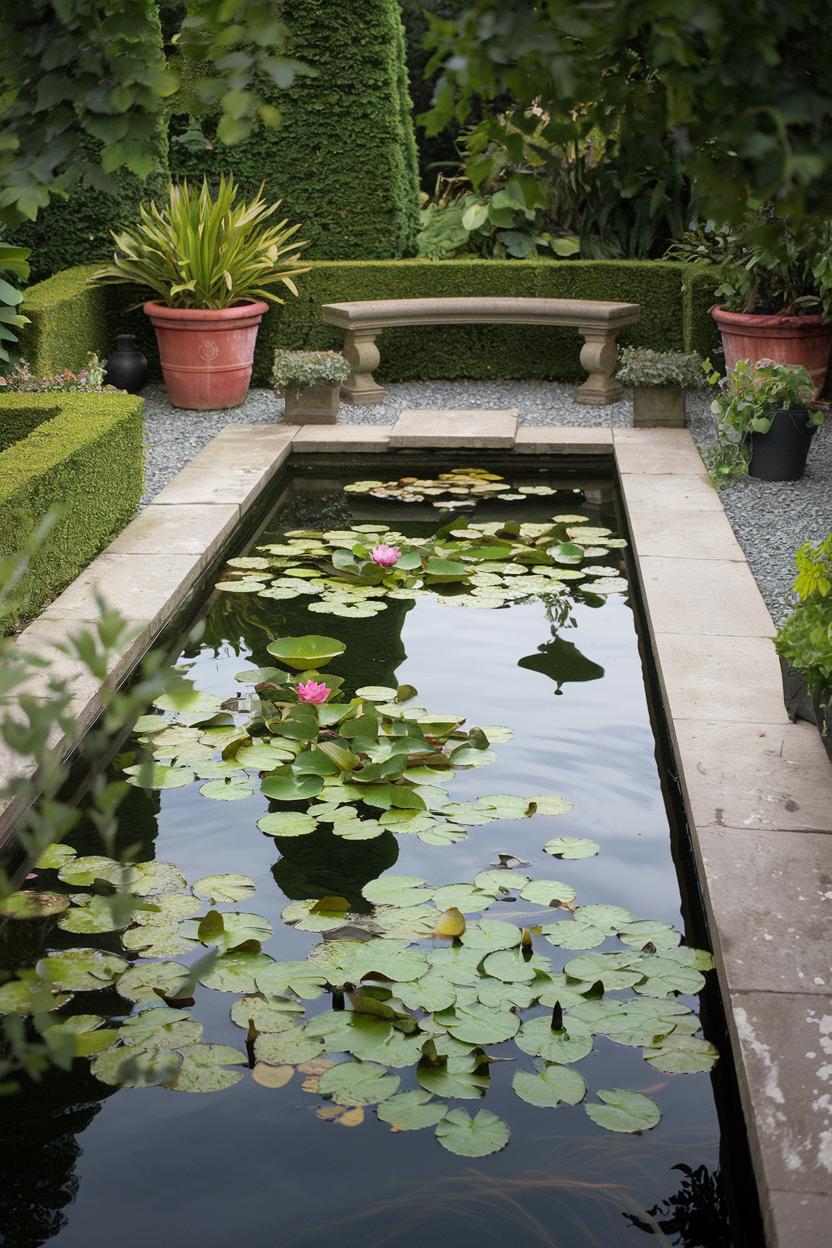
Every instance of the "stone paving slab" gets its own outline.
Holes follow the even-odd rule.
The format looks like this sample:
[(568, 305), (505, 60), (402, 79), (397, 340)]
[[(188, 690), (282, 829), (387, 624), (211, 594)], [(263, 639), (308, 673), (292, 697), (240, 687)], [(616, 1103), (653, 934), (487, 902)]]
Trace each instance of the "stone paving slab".
[(514, 446), (519, 413), (517, 409), (501, 410), (476, 409), (420, 410), (402, 411), (389, 436), (391, 448), (409, 448), (510, 449)]
[(832, 1196), (774, 1190), (770, 1194), (769, 1224), (772, 1244), (779, 1248), (820, 1248), (829, 1240), (832, 1223)]
[(772, 637), (775, 630), (767, 609), (746, 563), (718, 560), (700, 561), (692, 567), (691, 561), (672, 557), (645, 556), (639, 549), (637, 556), (652, 629), (656, 632), (695, 635), (746, 637)]
[(763, 637), (736, 638), (719, 636), (695, 636), (672, 633), (655, 633), (654, 637), (657, 653), (657, 664), (666, 707), (673, 722), (680, 719), (709, 720), (739, 724), (769, 723), (774, 725), (789, 723), (784, 706), (779, 665), (770, 640)]
[(643, 557), (667, 557), (690, 560), (730, 560), (746, 564), (746, 558), (730, 524), (723, 511), (705, 510), (697, 507), (684, 509), (679, 507), (662, 511), (656, 508), (650, 499), (633, 499), (628, 493), (628, 518), (634, 547)]
[(184, 504), (173, 505), (147, 505), (108, 547), (108, 554), (151, 554), (163, 557), (175, 554), (199, 554), (206, 563), (231, 533), (239, 518), (240, 506), (234, 503), (204, 504)]
[(331, 426), (308, 426), (300, 428), (293, 436), (292, 445), (292, 452), (307, 453), (345, 452), (352, 453), (374, 453), (387, 451), (392, 426), (329, 425)]
[[(622, 485), (626, 485), (625, 500), (628, 515), (632, 507), (644, 510), (650, 508), (656, 517), (666, 516), (669, 521), (677, 511), (687, 512), (694, 511), (724, 513), (719, 497), (706, 477), (694, 475), (646, 473), (642, 475), (634, 472), (621, 475)], [(644, 431), (652, 435), (654, 431)]]
[(523, 454), (553, 454), (560, 453), (594, 455), (610, 455), (613, 449), (612, 430), (608, 427), (586, 427), (572, 426), (538, 427), (527, 426), (518, 428), (514, 448), (516, 452)]
[[(767, 1188), (795, 1193), (828, 1195), (832, 1158), (832, 1012), (823, 997), (813, 994), (760, 991), (731, 993), (732, 1023), (737, 1039), (737, 1054), (741, 1069), (740, 1088), (750, 1129), (752, 1156)], [(796, 1240), (775, 1240), (779, 1248), (814, 1248), (815, 1244), (803, 1231)]]
[(258, 425), (250, 426), (230, 425), (219, 434), (155, 497), (153, 505), (210, 504), (234, 503), (240, 510), (248, 508), (273, 478), (290, 453), (292, 440), (298, 430), (298, 426)]
[(687, 807), (695, 828), (782, 829), (793, 832), (832, 830), (832, 770), (819, 734), (814, 726), (805, 722), (769, 724), (676, 719), (673, 726), (675, 751), (681, 765)]
[(711, 924), (718, 931), (719, 955), (724, 975), (735, 991), (818, 994), (822, 1003), (832, 989), (832, 903), (832, 878), (829, 873), (832, 862), (832, 832), (804, 833), (779, 830), (696, 828), (696, 839), (706, 880)]
[(700, 455), (686, 429), (655, 429), (615, 428), (613, 434), (618, 469), (621, 474), (691, 476), (707, 479), (707, 471)]

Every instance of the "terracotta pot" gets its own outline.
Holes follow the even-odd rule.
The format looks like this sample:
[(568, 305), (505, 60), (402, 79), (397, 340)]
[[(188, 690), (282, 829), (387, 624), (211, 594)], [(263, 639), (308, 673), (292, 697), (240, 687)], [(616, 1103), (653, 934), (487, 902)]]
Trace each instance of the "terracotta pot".
[(755, 363), (761, 359), (770, 359), (778, 363), (801, 365), (811, 374), (815, 387), (815, 397), (819, 397), (824, 387), (832, 342), (832, 326), (824, 324), (821, 315), (801, 316), (761, 315), (731, 312), (715, 306), (710, 312), (720, 329), (725, 357), (726, 371), (730, 371), (739, 359), (747, 359)]
[(171, 403), (176, 407), (197, 410), (212, 410), (236, 407), (244, 401), (250, 385), (254, 349), (261, 317), (269, 308), (265, 302), (254, 302), (222, 309), (185, 309), (171, 308), (154, 301), (144, 303), (144, 310), (155, 329), (164, 381)]

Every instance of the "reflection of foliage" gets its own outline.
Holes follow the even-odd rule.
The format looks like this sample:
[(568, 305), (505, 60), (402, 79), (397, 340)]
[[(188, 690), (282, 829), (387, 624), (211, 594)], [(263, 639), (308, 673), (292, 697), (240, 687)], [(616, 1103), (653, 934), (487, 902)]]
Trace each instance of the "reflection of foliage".
[(550, 642), (538, 647), (538, 653), (521, 658), (518, 662), (519, 667), (540, 673), (548, 677), (556, 683), (556, 693), (560, 694), (565, 683), (591, 681), (604, 677), (604, 668), (588, 659), (572, 643), (560, 638), (556, 638)]
[[(682, 1162), (672, 1167), (684, 1175), (680, 1188), (674, 1195), (658, 1203), (648, 1211), (648, 1217), (657, 1220), (661, 1233), (673, 1237), (671, 1242), (679, 1248), (700, 1248), (704, 1245), (726, 1245), (732, 1240), (727, 1207), (718, 1169), (712, 1172), (703, 1164), (694, 1169)], [(625, 1213), (624, 1217), (630, 1225), (651, 1235), (655, 1234), (655, 1224), (634, 1214)]]
[(351, 911), (367, 911), (370, 907), (361, 895), (363, 887), (395, 864), (399, 852), (397, 839), (391, 831), (367, 842), (346, 841), (320, 826), (309, 836), (275, 839), (281, 856), (272, 869), (275, 882), (287, 898), (300, 900), (340, 895), (349, 901)]

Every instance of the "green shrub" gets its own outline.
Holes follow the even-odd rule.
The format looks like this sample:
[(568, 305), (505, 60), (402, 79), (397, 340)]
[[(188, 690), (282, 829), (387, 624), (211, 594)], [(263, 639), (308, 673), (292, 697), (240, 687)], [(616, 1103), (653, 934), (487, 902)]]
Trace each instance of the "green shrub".
[[(321, 304), (373, 298), (490, 295), (616, 299), (641, 303), (641, 321), (622, 332), (620, 342), (659, 350), (712, 352), (716, 328), (707, 311), (715, 282), (713, 274), (690, 275), (691, 266), (666, 261), (506, 261), (468, 260), (333, 261), (313, 263), (303, 279), (298, 298), (266, 314), (262, 322), (255, 358), (254, 385), (269, 385), (275, 349), (340, 349), (343, 334), (321, 320)], [(533, 378), (575, 382), (584, 376), (579, 363), (580, 339), (576, 329), (539, 327), (471, 325), (392, 329), (379, 336), (382, 360), (378, 375), (381, 381), (468, 378)], [(22, 334), (21, 348), (35, 372), (80, 367), (91, 350), (106, 354), (116, 333), (135, 333), (157, 376), (155, 339), (141, 308), (142, 292), (114, 286), (97, 288), (86, 285), (96, 266), (78, 266), (29, 289), (23, 308), (32, 321)]]
[(9, 624), (12, 628), (30, 618), (68, 585), (133, 516), (141, 495), (143, 480), (142, 399), (117, 393), (67, 394), (13, 394), (0, 397), (0, 428), (14, 428), (19, 437), (0, 454), (0, 558), (16, 555), (26, 534), (30, 534), (52, 508), (60, 508), (59, 518), (13, 592)]
[(628, 346), (622, 349), (619, 354), (616, 378), (621, 384), (630, 387), (646, 388), (672, 386), (688, 390), (703, 389), (707, 384), (703, 360), (698, 354), (672, 351), (657, 351), (649, 348)]
[[(414, 254), (418, 217), (417, 157), (405, 63), (404, 38), (397, 0), (283, 0), (282, 15), (292, 35), (292, 55), (316, 71), (316, 77), (299, 77), (291, 88), (282, 91), (264, 80), (260, 90), (280, 110), (281, 123), (231, 147), (195, 145), (190, 137), (172, 131), (171, 172), (175, 179), (232, 174), (245, 194), (252, 195), (263, 181), (267, 200), (282, 199), (282, 212), (292, 221), (300, 222), (310, 259), (407, 256)], [(214, 130), (209, 120), (203, 128), (212, 145)]]
[(347, 380), (351, 372), (351, 367), (341, 353), (326, 351), (297, 351), (280, 349), (275, 352), (273, 371), (271, 381), (277, 390), (288, 386), (305, 388), (321, 384), (330, 385), (339, 384)]

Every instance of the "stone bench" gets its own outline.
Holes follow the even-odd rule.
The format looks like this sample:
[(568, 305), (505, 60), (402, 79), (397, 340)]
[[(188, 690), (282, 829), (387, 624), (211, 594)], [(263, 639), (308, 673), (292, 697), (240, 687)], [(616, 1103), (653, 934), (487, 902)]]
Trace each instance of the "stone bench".
[(515, 297), (461, 297), (457, 298), (417, 298), (359, 301), (322, 305), (323, 321), (344, 330), (343, 353), (352, 367), (352, 374), (342, 388), (342, 398), (358, 405), (382, 402), (384, 389), (376, 383), (373, 374), (381, 359), (374, 339), (383, 329), (394, 327), (457, 324), (546, 325), (575, 327), (584, 340), (579, 359), (589, 376), (576, 391), (576, 403), (592, 405), (604, 405), (618, 401), (623, 389), (614, 379), (617, 352), (616, 335), (620, 329), (637, 321), (640, 316), (640, 304), (591, 300)]

